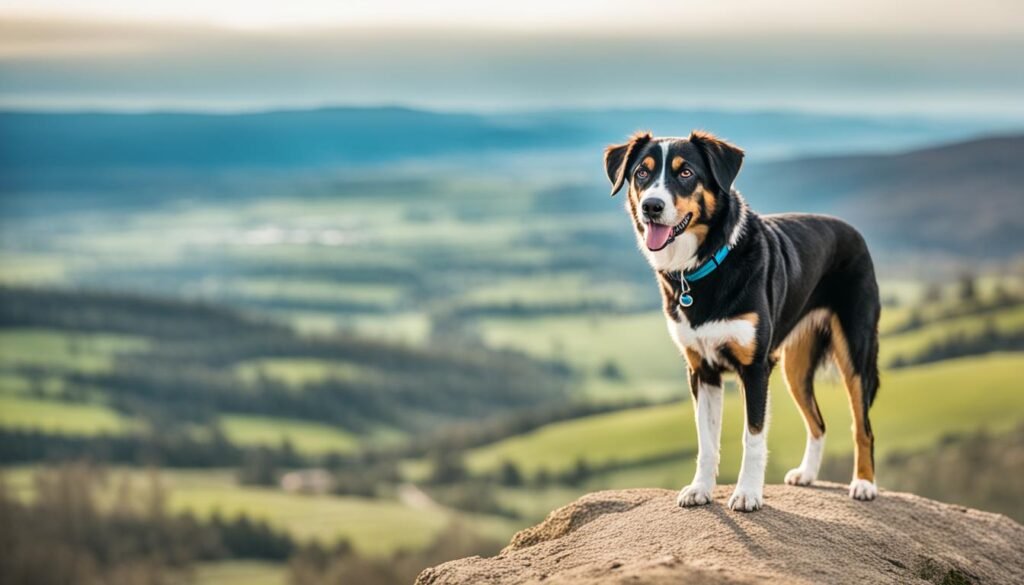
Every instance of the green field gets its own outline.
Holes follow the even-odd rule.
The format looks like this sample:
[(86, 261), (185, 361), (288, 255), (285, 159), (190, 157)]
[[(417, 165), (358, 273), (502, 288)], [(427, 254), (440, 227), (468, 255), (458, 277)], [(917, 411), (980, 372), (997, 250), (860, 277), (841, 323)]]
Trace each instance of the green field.
[(243, 299), (264, 300), (280, 300), (334, 302), (344, 301), (383, 308), (393, 304), (399, 300), (402, 292), (400, 288), (394, 286), (314, 280), (294, 280), (271, 278), (250, 278), (225, 281), (209, 292), (214, 293), (221, 289)]
[[(479, 323), (481, 334), (489, 345), (519, 350), (540, 358), (565, 360), (583, 374), (581, 388), (586, 396), (597, 399), (651, 398), (661, 399), (688, 395), (685, 364), (668, 335), (663, 314), (659, 311), (627, 314), (567, 315), (515, 318), (482, 318)], [(913, 358), (932, 344), (955, 336), (974, 337), (980, 335), (991, 324), (1000, 334), (1024, 330), (1024, 304), (986, 313), (934, 320), (908, 332), (893, 334), (889, 332), (904, 324), (914, 311), (912, 307), (887, 307), (882, 311), (880, 365), (885, 366), (898, 356)], [(956, 302), (940, 302), (922, 306), (921, 312), (926, 319), (936, 319), (939, 314), (959, 307)], [(599, 374), (607, 364), (614, 364), (623, 374), (623, 379), (609, 379)]]
[[(509, 459), (528, 475), (569, 470), (579, 459), (615, 470), (594, 473), (579, 486), (493, 487), (498, 503), (521, 514), (518, 520), (460, 512), (397, 498), (402, 486), (387, 479), (374, 486), (380, 498), (296, 495), (271, 487), (240, 486), (237, 469), (161, 470), (172, 510), (260, 518), (304, 542), (349, 539), (358, 552), (381, 558), (401, 549), (422, 549), (453, 520), (500, 541), (581, 494), (599, 489), (655, 486), (677, 488), (692, 479), (696, 441), (684, 361), (669, 338), (656, 289), (639, 255), (608, 254), (608, 244), (625, 226), (619, 209), (566, 217), (534, 211), (546, 185), (539, 180), (517, 184), (454, 179), (414, 185), (374, 181), (323, 197), (184, 202), (114, 214), (73, 214), (59, 242), (51, 242), (50, 217), (3, 222), (11, 241), (48, 242), (34, 248), (0, 251), (0, 282), (97, 286), (176, 298), (200, 299), (292, 325), (304, 333), (356, 332), (375, 339), (441, 350), (462, 347), (437, 334), (449, 316), (467, 337), (454, 342), (515, 350), (568, 364), (576, 374), (574, 399), (600, 401), (685, 399), (671, 404), (627, 410), (558, 423), (467, 452), (466, 463), (472, 473), (490, 472)], [(162, 338), (17, 328), (0, 330), (0, 425), (79, 435), (129, 432), (143, 428), (144, 410), (134, 420), (108, 407), (116, 397), (112, 389), (86, 388), (80, 402), (65, 401), (71, 375), (107, 373), (119, 353), (165, 350)], [(886, 487), (885, 454), (931, 446), (943, 435), (986, 427), (996, 433), (1024, 421), (1024, 353), (974, 357), (886, 372), (872, 417), (878, 442), (879, 482)], [(1024, 330), (1024, 306), (957, 318), (946, 313), (971, 306), (955, 302), (955, 282), (944, 286), (941, 300), (920, 306), (927, 284), (910, 279), (882, 282), (882, 296), (893, 302), (882, 313), (882, 362), (914, 354), (952, 335), (979, 335), (990, 320), (1000, 332)], [(290, 418), (265, 407), (266, 417), (216, 410), (194, 420), (215, 421), (234, 445), (279, 447), (286, 440), (302, 455), (349, 452), (380, 442), (404, 447), (418, 429), (377, 426), (358, 436), (332, 425)], [(197, 365), (197, 372), (252, 391), (264, 377), (289, 386), (288, 399), (301, 398), (304, 386), (328, 380), (361, 382), (393, 375), (390, 370), (300, 352), (252, 352), (221, 360), (214, 357)], [(804, 425), (777, 375), (772, 381), (768, 482), (776, 483), (801, 460)], [(285, 564), (233, 560), (196, 566), (197, 583), (280, 585), (287, 579)], [(845, 393), (832, 376), (821, 379), (818, 393), (829, 430), (827, 449), (832, 456), (851, 453), (850, 416)], [(742, 398), (728, 381), (720, 481), (734, 481), (741, 456)], [(113, 500), (122, 481), (144, 487), (148, 471), (141, 468), (112, 468), (104, 494)], [(39, 463), (4, 473), (14, 493), (29, 499)], [(430, 469), (427, 458), (401, 462), (402, 482), (424, 480)], [(978, 277), (977, 290), (985, 303), (993, 296), (999, 277)], [(487, 199), (486, 216), (466, 214), (466, 203)], [(907, 333), (891, 333), (916, 316), (925, 324)], [(381, 215), (378, 201), (389, 199), (393, 213)], [(416, 397), (393, 406), (415, 409)], [(488, 392), (486, 374), (473, 389)], [(616, 307), (615, 311), (593, 310), (594, 305)], [(118, 388), (131, 399), (134, 387)]]
[(221, 425), (229, 440), (242, 446), (257, 445), (278, 447), (286, 440), (290, 441), (295, 450), (303, 454), (318, 455), (333, 452), (346, 452), (354, 450), (358, 444), (358, 438), (340, 428), (318, 423), (300, 420), (244, 415), (225, 415), (220, 418)]
[(287, 565), (280, 563), (257, 561), (224, 561), (202, 563), (196, 564), (193, 585), (287, 585)]
[(0, 393), (0, 427), (38, 430), (71, 435), (116, 434), (128, 432), (137, 426), (135, 422), (104, 406), (96, 404), (60, 402), (51, 400), (41, 400)]
[[(427, 544), (437, 532), (454, 519), (451, 512), (438, 508), (411, 508), (395, 500), (337, 496), (317, 496), (290, 494), (277, 489), (237, 485), (234, 470), (163, 470), (158, 474), (161, 484), (169, 495), (168, 504), (172, 511), (190, 511), (203, 518), (218, 513), (229, 519), (243, 513), (253, 518), (265, 520), (273, 526), (285, 530), (298, 540), (306, 542), (316, 540), (327, 546), (340, 538), (348, 539), (357, 550), (368, 555), (385, 556), (400, 548), (417, 549)], [(107, 494), (112, 498), (121, 493), (125, 481), (131, 488), (130, 493), (144, 493), (152, 478), (145, 469), (138, 468), (116, 468), (108, 471), (105, 485)], [(31, 498), (33, 493), (33, 474), (40, 468), (35, 465), (4, 469), (3, 477), (12, 492), (22, 498)], [(478, 524), (492, 532), (503, 523), (485, 518), (465, 518), (472, 524)]]
[(371, 555), (386, 555), (399, 548), (421, 548), (450, 521), (446, 512), (438, 510), (414, 510), (398, 502), (353, 497), (292, 495), (273, 489), (232, 486), (212, 486), (174, 490), (170, 502), (172, 509), (193, 511), (201, 515), (209, 515), (216, 511), (230, 518), (243, 512), (284, 529), (301, 541), (317, 540), (324, 543), (329, 543), (339, 538), (348, 538), (358, 551)]
[[(635, 314), (600, 316), (559, 316), (513, 319), (486, 318), (481, 320), (480, 328), (487, 343), (493, 346), (517, 349), (541, 358), (565, 359), (584, 374), (584, 393), (597, 398), (661, 398), (686, 395), (686, 365), (670, 339), (663, 314), (656, 311)], [(623, 381), (604, 380), (598, 373), (608, 363), (614, 363), (623, 373)]]
[(8, 250), (0, 250), (0, 283), (7, 284), (33, 284), (56, 283), (62, 281), (65, 275), (67, 261), (58, 254), (13, 252)]
[(116, 354), (145, 351), (149, 342), (142, 337), (108, 334), (74, 333), (41, 329), (0, 329), (0, 368), (11, 368), (21, 366), (40, 366), (67, 371), (98, 372), (108, 369)]
[[(880, 393), (872, 412), (879, 462), (892, 451), (928, 446), (945, 434), (970, 431), (983, 427), (993, 431), (1005, 430), (1019, 423), (1024, 406), (1019, 377), (1024, 368), (1024, 354), (1005, 354), (956, 360), (884, 373)], [(627, 461), (697, 448), (693, 419), (689, 404), (676, 404), (624, 411), (555, 424), (470, 452), (468, 466), (477, 471), (494, 470), (502, 460), (514, 461), (528, 474), (540, 469), (565, 470), (582, 457), (593, 465)], [(769, 446), (771, 452), (768, 482), (780, 482), (786, 470), (799, 464), (805, 438), (803, 422), (778, 376), (772, 380)], [(828, 428), (827, 453), (851, 453), (850, 416), (845, 392), (835, 381), (819, 380), (817, 394)], [(732, 481), (738, 471), (741, 453), (742, 397), (733, 392), (726, 395), (722, 442), (721, 481)], [(667, 472), (661, 463), (650, 469), (619, 472), (634, 475), (634, 487), (663, 481)], [(683, 457), (678, 464), (682, 476), (692, 467), (692, 457)], [(884, 486), (884, 466), (879, 473)]]
[(310, 383), (314, 383), (329, 379), (355, 380), (366, 379), (369, 374), (368, 371), (353, 363), (342, 362), (308, 358), (266, 358), (239, 363), (235, 367), (235, 372), (244, 380), (251, 380), (259, 376), (265, 376), (297, 388)]
[(880, 346), (880, 364), (887, 364), (897, 357), (909, 358), (918, 355), (930, 345), (957, 336), (968, 338), (980, 336), (989, 326), (1001, 333), (1011, 333), (1024, 330), (1024, 305), (1018, 306), (991, 312), (983, 315), (972, 315), (959, 317), (928, 323), (919, 328), (905, 333), (883, 336)]

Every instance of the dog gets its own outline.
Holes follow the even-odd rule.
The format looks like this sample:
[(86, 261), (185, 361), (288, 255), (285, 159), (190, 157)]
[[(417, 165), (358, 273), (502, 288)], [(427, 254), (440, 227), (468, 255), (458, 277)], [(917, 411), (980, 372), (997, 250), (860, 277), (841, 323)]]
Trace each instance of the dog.
[(808, 214), (757, 215), (733, 186), (745, 156), (741, 149), (706, 132), (693, 131), (688, 138), (657, 138), (647, 132), (634, 134), (626, 143), (607, 147), (604, 159), (613, 197), (627, 185), (626, 208), (633, 223), (639, 247), (653, 269), (660, 288), (670, 336), (686, 360), (698, 434), (697, 469), (693, 481), (679, 492), (677, 503), (684, 507), (710, 504), (718, 470), (723, 398), (722, 374), (730, 370), (738, 375), (745, 402), (744, 453), (736, 487), (727, 505), (735, 511), (754, 511), (763, 507), (769, 377), (779, 360), (790, 393), (803, 416), (808, 437), (802, 463), (784, 476), (787, 484), (805, 486), (816, 481), (824, 449), (825, 425), (814, 394), (815, 371), (831, 357), (842, 376), (853, 414), (854, 472), (848, 493), (856, 500), (873, 500), (877, 495), (874, 468), (874, 438), (868, 414), (879, 388), (877, 361), (880, 300), (872, 259), (862, 235), (847, 223), (833, 217)]

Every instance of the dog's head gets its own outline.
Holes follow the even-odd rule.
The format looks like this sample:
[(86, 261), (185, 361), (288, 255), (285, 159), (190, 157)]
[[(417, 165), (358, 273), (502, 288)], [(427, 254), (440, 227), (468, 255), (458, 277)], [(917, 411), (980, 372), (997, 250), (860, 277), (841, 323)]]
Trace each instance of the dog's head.
[(721, 213), (732, 193), (732, 185), (740, 169), (744, 154), (742, 150), (707, 133), (694, 131), (688, 138), (655, 138), (649, 133), (637, 133), (625, 144), (609, 146), (605, 152), (606, 173), (612, 184), (612, 196), (628, 185), (627, 209), (633, 219), (641, 247), (654, 268), (660, 270), (679, 270), (692, 267), (699, 247), (705, 240), (717, 214)]

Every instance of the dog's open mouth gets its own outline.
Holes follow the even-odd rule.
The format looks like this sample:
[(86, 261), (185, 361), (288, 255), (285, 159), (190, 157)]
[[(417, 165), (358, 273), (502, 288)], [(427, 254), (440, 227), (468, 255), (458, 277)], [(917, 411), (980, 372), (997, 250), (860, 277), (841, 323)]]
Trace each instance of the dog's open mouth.
[(650, 251), (658, 251), (663, 249), (675, 239), (679, 235), (683, 233), (688, 226), (694, 213), (690, 212), (685, 216), (681, 222), (674, 226), (675, 227), (653, 222), (646, 223), (646, 245)]

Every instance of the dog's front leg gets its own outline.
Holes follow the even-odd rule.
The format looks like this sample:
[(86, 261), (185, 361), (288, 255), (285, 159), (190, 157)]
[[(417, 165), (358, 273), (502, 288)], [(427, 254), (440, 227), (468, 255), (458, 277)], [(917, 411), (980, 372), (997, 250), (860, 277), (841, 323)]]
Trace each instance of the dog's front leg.
[(679, 505), (685, 507), (708, 504), (712, 501), (712, 495), (718, 471), (723, 399), (720, 376), (701, 376), (694, 371), (690, 377), (691, 392), (693, 400), (698, 438), (698, 446), (697, 469), (692, 483), (681, 490), (677, 499)]
[(731, 509), (739, 511), (752, 511), (760, 509), (763, 505), (763, 488), (767, 456), (767, 415), (769, 366), (756, 364), (743, 369), (740, 373), (744, 396), (746, 418), (743, 438), (744, 444), (743, 460), (736, 488), (728, 503)]

